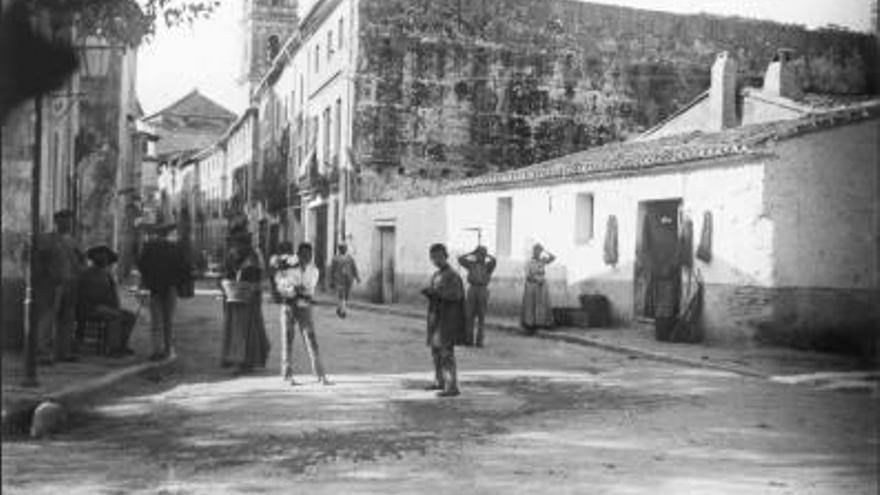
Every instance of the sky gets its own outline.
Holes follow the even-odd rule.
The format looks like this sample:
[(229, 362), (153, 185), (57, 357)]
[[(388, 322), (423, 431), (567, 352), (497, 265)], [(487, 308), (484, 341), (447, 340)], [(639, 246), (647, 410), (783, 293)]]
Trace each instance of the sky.
[[(147, 114), (158, 111), (195, 88), (239, 115), (247, 106), (246, 90), (237, 84), (241, 66), (243, 36), (239, 23), (242, 12), (242, 0), (221, 0), (221, 6), (210, 19), (198, 21), (194, 26), (168, 29), (161, 25), (155, 37), (139, 50), (137, 90), (140, 100)], [(862, 31), (871, 31), (871, 6), (875, 0), (589, 0), (592, 2), (679, 13), (707, 13), (719, 15), (731, 15), (805, 25), (812, 28), (835, 24)], [(307, 9), (316, 0), (300, 0), (301, 9)]]

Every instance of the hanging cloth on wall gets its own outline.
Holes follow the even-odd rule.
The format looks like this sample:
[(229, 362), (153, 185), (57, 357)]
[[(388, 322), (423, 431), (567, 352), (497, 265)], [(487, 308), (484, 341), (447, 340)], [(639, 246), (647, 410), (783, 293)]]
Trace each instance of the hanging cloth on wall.
[(693, 267), (693, 221), (690, 217), (686, 217), (682, 224), (679, 239), (679, 260), (682, 267), (689, 268)]
[(696, 257), (703, 262), (709, 263), (712, 258), (712, 239), (713, 221), (712, 214), (709, 210), (704, 212), (700, 241), (696, 253)]
[(618, 262), (618, 227), (616, 215), (610, 215), (607, 221), (603, 257), (605, 264), (615, 266)]

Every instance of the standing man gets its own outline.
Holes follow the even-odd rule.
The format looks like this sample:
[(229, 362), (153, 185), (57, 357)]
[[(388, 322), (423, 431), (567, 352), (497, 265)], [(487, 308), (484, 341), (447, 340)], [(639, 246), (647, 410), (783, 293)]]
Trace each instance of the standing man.
[(38, 241), (36, 256), (37, 273), (34, 274), (35, 286), (35, 303), (38, 313), (36, 325), (39, 339), (37, 352), (40, 364), (51, 365), (56, 361), (76, 361), (71, 350), (71, 344), (76, 325), (76, 284), (84, 264), (84, 257), (72, 235), (74, 215), (71, 210), (62, 210), (55, 213), (53, 217), (55, 228), (53, 232), (42, 235)]
[(102, 245), (88, 249), (87, 256), (93, 264), (79, 277), (78, 312), (82, 317), (106, 322), (108, 330), (108, 346), (111, 357), (119, 357), (135, 353), (128, 346), (129, 338), (136, 321), (135, 313), (121, 308), (117, 285), (110, 270), (111, 265), (117, 262), (119, 258), (117, 254), (107, 246)]
[(153, 350), (150, 360), (157, 361), (174, 355), (173, 342), (173, 314), (176, 306), (178, 286), (189, 284), (192, 275), (188, 258), (178, 244), (168, 239), (169, 233), (176, 228), (176, 224), (166, 224), (155, 229), (156, 238), (145, 243), (142, 253), (137, 262), (137, 267), (141, 274), (141, 282), (150, 292), (151, 333)]
[(331, 262), (331, 286), (336, 288), (338, 297), (337, 314), (340, 318), (345, 318), (347, 314), (347, 304), (350, 294), (352, 286), (354, 282), (360, 283), (360, 279), (355, 261), (351, 255), (347, 253), (347, 245), (343, 243), (338, 246), (338, 253)]
[(421, 291), (429, 301), (427, 324), (427, 344), (431, 349), (435, 372), (435, 381), (427, 390), (439, 390), (437, 395), (441, 397), (450, 397), (459, 395), (454, 346), (464, 344), (466, 340), (465, 328), (464, 290), (461, 278), (449, 265), (446, 247), (442, 244), (433, 244), (429, 252), (430, 258), (437, 270), (432, 277), (429, 286)]
[(319, 382), (325, 385), (331, 384), (326, 375), (320, 358), (318, 345), (315, 334), (312, 306), (319, 277), (319, 273), (313, 262), (313, 249), (310, 243), (301, 243), (298, 247), (296, 257), (284, 256), (276, 259), (276, 288), (282, 299), (281, 319), (282, 335), (282, 370), (283, 380), (289, 381), (290, 385), (296, 385), (293, 375), (293, 343), (297, 325), (305, 341), (313, 371)]
[[(489, 296), (488, 286), (496, 265), (496, 259), (488, 253), (484, 246), (478, 246), (475, 250), (458, 258), (458, 263), (468, 271), (467, 280), (469, 285), (466, 297), (466, 330), (469, 339), (473, 339), (471, 343), (477, 347), (483, 347), (484, 341), (484, 326)], [(476, 328), (474, 328), (474, 318), (478, 319)]]

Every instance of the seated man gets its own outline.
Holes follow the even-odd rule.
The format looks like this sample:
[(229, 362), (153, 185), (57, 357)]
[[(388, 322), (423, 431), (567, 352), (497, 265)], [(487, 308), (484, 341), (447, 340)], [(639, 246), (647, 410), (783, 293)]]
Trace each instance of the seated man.
[(78, 287), (78, 311), (80, 319), (105, 321), (108, 329), (108, 347), (111, 356), (118, 357), (134, 353), (128, 346), (128, 341), (136, 319), (134, 313), (121, 308), (116, 283), (110, 272), (109, 267), (118, 260), (118, 255), (108, 247), (103, 245), (91, 248), (87, 252), (87, 258), (91, 261), (91, 265), (80, 277)]

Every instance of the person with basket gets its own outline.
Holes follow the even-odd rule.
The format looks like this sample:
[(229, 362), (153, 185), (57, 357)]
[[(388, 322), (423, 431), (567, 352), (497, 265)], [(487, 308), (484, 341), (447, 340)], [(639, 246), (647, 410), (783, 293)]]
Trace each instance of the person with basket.
[(223, 295), (224, 319), (224, 334), (221, 363), (225, 367), (235, 366), (238, 373), (246, 373), (256, 368), (265, 368), (270, 348), (262, 313), (262, 296), (261, 285), (263, 274), (263, 263), (258, 251), (252, 246), (252, 236), (243, 225), (231, 228), (228, 240), (229, 247), (224, 270), (224, 277), (220, 282)]
[(296, 385), (293, 374), (293, 343), (297, 326), (302, 335), (310, 358), (312, 370), (321, 384), (330, 385), (319, 354), (319, 348), (316, 338), (312, 307), (320, 273), (312, 262), (313, 250), (310, 243), (301, 243), (298, 247), (296, 256), (279, 256), (276, 260), (277, 265), (275, 278), (276, 288), (282, 300), (281, 313), (282, 339), (282, 379), (292, 385)]

